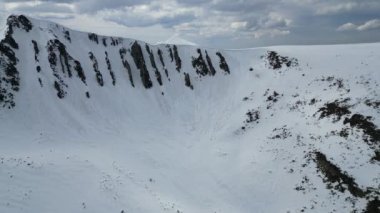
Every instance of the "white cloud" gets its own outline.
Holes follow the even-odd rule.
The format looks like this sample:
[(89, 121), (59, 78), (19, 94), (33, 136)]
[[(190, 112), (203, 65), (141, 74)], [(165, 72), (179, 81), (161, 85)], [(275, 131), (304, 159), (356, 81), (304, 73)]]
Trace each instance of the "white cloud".
[(130, 27), (143, 26), (151, 26), (157, 24), (167, 27), (171, 27), (178, 24), (192, 21), (195, 17), (197, 12), (197, 8), (189, 7), (179, 7), (175, 1), (172, 1), (165, 4), (158, 2), (152, 2), (148, 4), (136, 5), (131, 6), (127, 6), (117, 9), (112, 9), (102, 10), (96, 14), (100, 16), (106, 20), (115, 22)]
[(344, 24), (338, 27), (337, 30), (338, 31), (346, 31), (355, 30), (357, 29), (357, 25), (356, 25), (352, 23), (347, 23), (345, 24)]
[(380, 19), (374, 19), (369, 21), (368, 21), (362, 25), (360, 25), (357, 29), (357, 30), (362, 31), (375, 29), (379, 29), (380, 27)]
[(232, 22), (230, 25), (230, 27), (237, 30), (241, 29), (245, 29), (246, 28), (248, 23), (245, 21), (235, 21), (237, 22)]
[(264, 37), (264, 36), (268, 36), (274, 38), (272, 37), (282, 36), (290, 34), (290, 31), (288, 30), (270, 29), (260, 29), (251, 33), (252, 34), (254, 38), (258, 39)]
[(268, 17), (266, 17), (262, 24), (264, 28), (281, 27), (289, 27), (292, 22), (290, 19), (286, 18), (279, 14), (275, 12), (270, 12), (272, 13), (269, 13)]
[(352, 23), (347, 23), (342, 25), (337, 28), (337, 31), (351, 31), (355, 30), (360, 31), (366, 31), (376, 29), (380, 29), (380, 19), (372, 19), (374, 20), (370, 20), (361, 25), (357, 25)]

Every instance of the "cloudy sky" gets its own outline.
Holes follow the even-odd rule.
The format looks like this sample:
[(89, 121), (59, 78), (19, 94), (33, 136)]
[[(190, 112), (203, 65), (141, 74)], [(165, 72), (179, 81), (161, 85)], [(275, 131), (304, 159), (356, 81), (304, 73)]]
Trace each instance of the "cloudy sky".
[(36, 0), (0, 0), (0, 18), (4, 19), (10, 13), (22, 13), (33, 17), (50, 20), (78, 30), (95, 32), (101, 34), (135, 38), (153, 43), (166, 40), (174, 35), (204, 46), (227, 48), (238, 48), (273, 45), (296, 44), (320, 44), (343, 43), (374, 42), (380, 42), (380, 0)]

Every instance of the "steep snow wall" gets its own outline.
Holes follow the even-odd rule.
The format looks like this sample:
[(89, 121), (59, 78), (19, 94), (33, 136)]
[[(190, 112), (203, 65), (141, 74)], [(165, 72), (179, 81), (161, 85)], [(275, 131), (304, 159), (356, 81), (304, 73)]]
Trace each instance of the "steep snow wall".
[[(22, 119), (22, 123), (30, 128), (37, 128), (39, 122), (43, 123), (47, 122), (54, 126), (56, 121), (73, 122), (80, 126), (80, 121), (96, 119), (102, 119), (117, 120), (129, 114), (152, 117), (170, 113), (192, 113), (197, 94), (208, 94), (212, 90), (218, 90), (221, 95), (228, 91), (228, 84), (220, 85), (216, 83), (219, 79), (224, 82), (230, 73), (228, 63), (234, 63), (224, 52), (212, 49), (208, 50), (189, 46), (163, 45), (151, 45), (141, 41), (112, 37), (107, 37), (90, 33), (77, 32), (51, 22), (40, 21), (21, 15), (8, 17), (5, 39), (1, 41), (1, 65), (0, 104), (3, 109), (7, 109), (6, 114), (16, 113), (20, 118), (10, 119), (15, 121), (15, 125), (20, 122), (15, 120)], [(181, 106), (182, 100), (187, 100), (185, 106)]]

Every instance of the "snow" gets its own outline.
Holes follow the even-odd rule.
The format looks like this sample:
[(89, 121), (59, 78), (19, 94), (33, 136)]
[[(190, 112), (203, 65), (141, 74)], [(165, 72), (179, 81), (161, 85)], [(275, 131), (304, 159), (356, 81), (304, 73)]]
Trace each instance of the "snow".
[(159, 42), (156, 44), (169, 44), (184, 45), (195, 46), (199, 46), (196, 43), (189, 41), (183, 38), (176, 34), (173, 35), (165, 41), (163, 42)]
[(3, 39), (5, 36), (5, 32), (7, 28), (6, 21), (9, 14), (6, 14), (6, 13), (2, 11), (2, 3), (0, 3), (0, 39)]
[[(129, 48), (134, 40), (124, 39), (118, 47), (103, 45), (92, 42), (86, 33), (73, 31), (52, 23), (31, 19), (34, 26), (29, 34), (17, 28), (14, 35), (16, 41), (22, 44), (16, 52), (19, 62), (17, 67), (20, 72), (20, 90), (16, 95), (16, 108), (0, 110), (0, 212), (116, 212), (219, 212), (300, 212), (303, 208), (310, 212), (328, 212), (335, 209), (339, 212), (349, 212), (354, 209), (363, 210), (368, 200), (353, 197), (348, 191), (331, 194), (315, 165), (306, 155), (318, 149), (334, 163), (353, 177), (361, 188), (370, 187), (378, 189), (380, 172), (378, 163), (368, 163), (374, 151), (359, 136), (351, 135), (348, 141), (338, 136), (326, 136), (334, 130), (339, 130), (345, 127), (342, 122), (332, 122), (331, 118), (319, 119), (318, 109), (328, 102), (349, 97), (353, 112), (372, 116), (375, 124), (380, 126), (379, 111), (358, 102), (366, 98), (379, 99), (380, 63), (380, 43), (351, 45), (305, 46), (283, 46), (237, 50), (219, 50), (227, 60), (232, 74), (226, 75), (219, 67), (219, 60), (214, 49), (207, 50), (217, 71), (215, 76), (198, 77), (191, 64), (191, 58), (196, 55), (196, 46), (178, 46), (182, 62), (181, 73), (177, 72), (164, 44), (149, 46), (156, 53), (159, 47), (164, 53), (164, 59), (171, 81), (166, 78), (161, 64), (155, 53), (156, 64), (162, 75), (163, 86), (159, 86), (155, 78), (146, 51), (144, 55), (154, 88), (144, 89), (132, 57), (126, 58), (132, 68), (135, 87), (130, 85), (127, 73), (120, 60), (119, 50), (121, 46)], [(65, 78), (67, 95), (64, 99), (59, 99), (53, 86), (55, 79), (49, 66), (46, 42), (56, 37), (66, 45), (68, 52), (81, 63), (87, 77), (87, 86), (77, 78)], [(298, 59), (299, 66), (272, 70), (263, 58), (269, 50)], [(105, 82), (104, 88), (97, 84), (91, 62), (88, 57), (89, 50), (93, 52), (99, 62), (99, 67)], [(242, 131), (247, 111), (252, 109), (260, 111), (259, 122), (247, 124), (246, 130)], [(36, 73), (32, 39), (39, 41), (41, 73)], [(330, 76), (342, 79), (349, 92), (335, 86), (330, 87), (329, 82), (318, 80)], [(104, 60), (104, 51), (108, 52), (116, 78), (114, 87)], [(274, 129), (283, 127), (292, 134), (288, 138), (270, 139), (278, 133)], [(190, 74), (194, 90), (184, 86), (183, 71)], [(276, 103), (268, 102), (268, 97), (275, 91), (281, 94)], [(70, 31), (71, 43), (64, 39), (63, 29)], [(313, 97), (317, 100), (315, 105), (308, 104)], [(305, 187), (302, 192), (294, 189), (301, 185)], [(85, 91), (90, 91), (91, 98), (85, 98)], [(38, 78), (42, 78), (43, 88), (39, 85)], [(298, 106), (297, 101), (308, 101)], [(309, 181), (302, 184), (305, 176)]]

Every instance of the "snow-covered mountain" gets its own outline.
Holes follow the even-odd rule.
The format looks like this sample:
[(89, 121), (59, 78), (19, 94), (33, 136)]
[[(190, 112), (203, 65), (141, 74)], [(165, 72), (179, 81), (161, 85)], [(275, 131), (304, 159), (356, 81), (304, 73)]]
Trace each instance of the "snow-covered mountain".
[(144, 42), (74, 31), (51, 22), (41, 21), (21, 15), (8, 17), (7, 30), (0, 43), (0, 212), (173, 212), (177, 213), (200, 212), (379, 212), (380, 176), (380, 95), (380, 44), (313, 46), (288, 46), (234, 50), (205, 49), (193, 46), (169, 45), (151, 45)]

